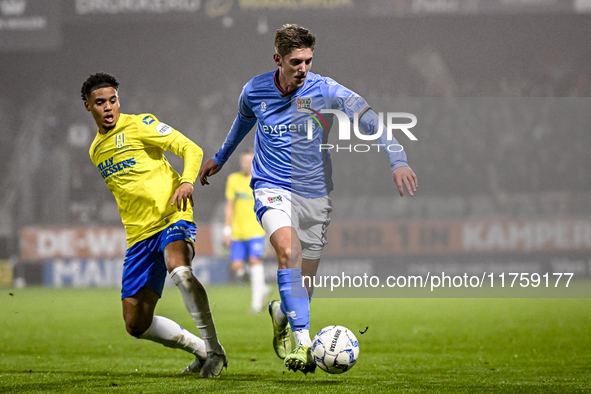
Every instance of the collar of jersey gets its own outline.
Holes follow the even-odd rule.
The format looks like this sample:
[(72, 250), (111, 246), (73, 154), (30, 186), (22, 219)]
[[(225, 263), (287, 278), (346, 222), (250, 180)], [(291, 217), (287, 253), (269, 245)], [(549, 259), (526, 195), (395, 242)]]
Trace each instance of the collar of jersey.
[[(299, 88), (293, 89), (295, 90), (287, 91), (282, 88), (279, 82), (279, 69), (275, 71), (274, 77), (274, 81), (275, 85), (279, 90), (281, 92), (280, 96), (283, 97), (295, 93)], [(306, 77), (306, 81), (307, 83), (307, 79)]]

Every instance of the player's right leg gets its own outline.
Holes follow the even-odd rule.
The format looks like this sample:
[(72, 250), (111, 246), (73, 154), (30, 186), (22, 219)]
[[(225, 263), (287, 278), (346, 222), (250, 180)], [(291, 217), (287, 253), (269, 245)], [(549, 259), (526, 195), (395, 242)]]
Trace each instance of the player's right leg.
[[(278, 259), (277, 279), (281, 301), (280, 308), (271, 303), (270, 311), (274, 320), (277, 312), (283, 311), (294, 334), (297, 349), (287, 354), (284, 361), (287, 368), (295, 371), (300, 370), (308, 372), (312, 372), (317, 365), (309, 358), (311, 342), (309, 334), (310, 315), (308, 294), (302, 282), (301, 265), (301, 246), (296, 231), (298, 218), (294, 216), (296, 223), (292, 222), (291, 201), (291, 193), (286, 190), (261, 188), (254, 190), (255, 198), (255, 212), (274, 248)], [(281, 333), (276, 329), (278, 321), (274, 321), (274, 343), (285, 342), (285, 337), (280, 337)], [(276, 353), (281, 356), (281, 348), (275, 347)], [(300, 357), (303, 349), (307, 350), (305, 353), (306, 357)]]
[(310, 319), (308, 294), (302, 282), (301, 265), (301, 247), (295, 228), (286, 225), (290, 220), (289, 216), (283, 211), (270, 209), (263, 216), (262, 222), (264, 229), (272, 233), (270, 239), (271, 243), (275, 249), (278, 260), (278, 282), (281, 299), (281, 307), (288, 319), (296, 344), (296, 349), (287, 354), (284, 361), (287, 368), (294, 371), (313, 372), (316, 366), (310, 352), (311, 341), (309, 334), (309, 327)]
[(148, 287), (143, 287), (133, 296), (122, 299), (123, 314), (127, 330), (129, 334), (137, 338), (150, 340), (171, 348), (180, 349), (195, 355), (195, 360), (191, 365), (186, 368), (184, 372), (199, 372), (200, 367), (206, 358), (205, 344), (203, 340), (183, 328), (175, 322), (163, 316), (154, 316), (154, 309), (159, 298), (159, 295)]
[[(290, 289), (289, 285), (291, 281), (287, 279), (292, 270), (282, 268), (287, 265), (286, 260), (291, 259), (292, 253), (290, 247), (284, 246), (274, 246), (278, 260), (278, 266), (277, 277), (280, 296), (281, 300), (274, 300), (269, 305), (269, 312), (272, 320), (274, 336), (273, 337), (273, 347), (275, 352), (279, 358), (284, 359), (292, 351), (291, 336), (291, 322), (287, 319), (286, 305), (292, 304), (291, 299), (288, 293)], [(273, 217), (277, 211), (270, 209), (263, 215), (263, 227), (269, 230), (269, 233), (276, 238), (285, 233), (290, 234), (291, 230), (289, 219), (285, 220), (283, 216), (279, 215), (278, 219), (283, 219), (283, 223), (273, 219)], [(289, 238), (284, 236), (281, 239), (282, 242)], [(278, 253), (277, 249), (284, 249)], [(293, 304), (290, 309), (293, 310)]]
[(181, 349), (195, 355), (195, 361), (184, 372), (199, 372), (199, 367), (206, 357), (206, 350), (204, 341), (171, 320), (161, 316), (154, 316), (154, 309), (162, 293), (166, 271), (161, 253), (154, 252), (156, 237), (151, 237), (135, 244), (127, 250), (124, 265), (122, 283), (122, 301), (123, 315), (128, 333), (137, 338), (150, 340), (171, 348)]
[[(313, 285), (313, 279), (316, 274), (323, 249), (326, 244), (326, 230), (330, 223), (329, 215), (332, 210), (332, 205), (329, 196), (310, 199), (302, 198), (292, 193), (292, 222), (296, 223), (295, 227), (301, 250), (301, 275), (307, 279), (304, 283), (306, 287), (305, 295), (308, 299), (308, 311), (310, 315), (310, 301), (314, 290)], [(316, 365), (309, 349), (311, 342), (308, 325), (307, 329), (294, 330), (294, 336), (299, 345), (285, 360), (287, 366), (291, 369), (298, 369), (305, 373), (314, 371)]]

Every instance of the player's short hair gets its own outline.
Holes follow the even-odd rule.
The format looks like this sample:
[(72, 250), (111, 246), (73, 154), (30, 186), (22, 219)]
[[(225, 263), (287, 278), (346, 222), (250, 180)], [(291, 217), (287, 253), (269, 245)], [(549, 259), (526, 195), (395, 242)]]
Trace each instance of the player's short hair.
[(116, 78), (112, 75), (105, 73), (100, 72), (90, 75), (84, 82), (81, 89), (82, 101), (87, 101), (94, 90), (106, 87), (112, 87), (117, 90), (119, 86), (119, 83)]
[(276, 31), (275, 40), (275, 49), (276, 53), (283, 57), (289, 54), (292, 50), (302, 48), (310, 48), (313, 52), (315, 44), (315, 36), (308, 29), (292, 24), (286, 24)]

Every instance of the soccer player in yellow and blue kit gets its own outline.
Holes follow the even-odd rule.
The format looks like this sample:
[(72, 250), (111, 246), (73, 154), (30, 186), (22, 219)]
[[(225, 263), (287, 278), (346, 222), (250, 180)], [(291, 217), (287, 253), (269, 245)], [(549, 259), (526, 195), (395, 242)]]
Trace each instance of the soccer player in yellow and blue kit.
[[(118, 81), (110, 74), (98, 73), (89, 76), (83, 84), (81, 91), (85, 107), (92, 115), (98, 127), (98, 132), (89, 150), (90, 157), (116, 199), (121, 217), (126, 230), (128, 247), (124, 262), (122, 285), (122, 299), (123, 315), (128, 333), (137, 338), (152, 340), (165, 346), (184, 350), (194, 355), (195, 359), (183, 372), (197, 373), (206, 378), (218, 376), (227, 363), (225, 352), (218, 340), (205, 289), (193, 273), (191, 263), (195, 250), (194, 242), (197, 228), (193, 222), (192, 201), (193, 185), (200, 167), (203, 155), (202, 149), (179, 132), (150, 114), (132, 115), (119, 113)], [(201, 339), (171, 320), (153, 313), (161, 296), (167, 271), (180, 291), (185, 305), (200, 331)], [(182, 177), (172, 168), (164, 155), (165, 149), (184, 159), (184, 169)]]
[(269, 288), (265, 283), (265, 276), (264, 269), (261, 259), (264, 252), (264, 240), (265, 232), (257, 220), (254, 210), (254, 197), (250, 186), (251, 176), (251, 168), (254, 152), (248, 151), (242, 154), (240, 158), (240, 171), (230, 174), (227, 180), (225, 193), (226, 199), (224, 229), (224, 240), (225, 246), (230, 248), (230, 258), (232, 265), (232, 270), (240, 277), (244, 275), (246, 261), (250, 262), (251, 308), (252, 313), (261, 313), (266, 296), (271, 292)]

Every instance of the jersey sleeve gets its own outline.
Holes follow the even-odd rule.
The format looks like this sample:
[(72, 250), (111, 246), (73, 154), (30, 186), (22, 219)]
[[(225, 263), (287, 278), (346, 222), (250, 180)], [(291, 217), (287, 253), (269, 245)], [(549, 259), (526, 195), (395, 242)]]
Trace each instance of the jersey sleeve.
[(234, 177), (232, 173), (228, 178), (226, 185), (225, 194), (226, 199), (229, 200), (235, 200), (236, 194), (236, 189), (234, 183)]
[[(407, 156), (403, 148), (393, 136), (391, 140), (387, 139), (384, 125), (380, 123), (379, 117), (370, 107), (360, 115), (359, 123), (359, 127), (365, 134), (374, 135), (378, 133), (380, 127), (382, 127), (382, 132), (376, 141), (385, 148), (384, 151), (388, 157), (392, 171), (399, 167), (408, 166)], [(385, 147), (394, 147), (392, 150)]]
[(165, 150), (169, 150), (170, 143), (181, 134), (177, 130), (166, 124), (159, 121), (154, 115), (148, 114), (143, 114), (138, 116), (138, 128), (140, 137), (144, 145), (155, 146)]
[(325, 78), (324, 90), (323, 94), (327, 101), (328, 106), (332, 109), (337, 109), (345, 112), (352, 123), (356, 115), (358, 117), (370, 108), (366, 101), (355, 92), (339, 84), (335, 81), (329, 78)]
[(189, 183), (194, 184), (198, 174), (203, 158), (203, 150), (197, 145), (183, 134), (179, 133), (178, 137), (170, 144), (169, 151), (184, 159), (184, 167), (180, 182), (183, 183)]
[(184, 169), (181, 178), (181, 183), (189, 183), (194, 184), (203, 159), (203, 152), (201, 148), (188, 138), (181, 133), (165, 123), (159, 122), (157, 118), (150, 114), (139, 116), (143, 119), (139, 123), (140, 135), (142, 140), (145, 145), (155, 146), (171, 152), (180, 157), (184, 160)]
[(248, 118), (254, 118), (255, 114), (251, 107), (249, 102), (248, 99), (248, 93), (250, 89), (250, 86), (251, 82), (248, 82), (243, 88), (238, 100), (239, 110), (242, 115)]
[(254, 112), (250, 106), (248, 99), (248, 93), (251, 82), (249, 82), (244, 87), (239, 99), (239, 111), (224, 142), (212, 159), (218, 165), (223, 166), (240, 143), (253, 127), (256, 123), (257, 119)]
[[(360, 130), (369, 135), (376, 135), (380, 128), (385, 126), (380, 124), (379, 117), (371, 108), (364, 99), (353, 91), (339, 84), (330, 78), (326, 78), (325, 92), (332, 109), (336, 109), (345, 112), (351, 122), (357, 118)], [(407, 156), (401, 145), (399, 145), (396, 139), (387, 140), (386, 133), (383, 132), (377, 139), (380, 145), (385, 147), (390, 146), (395, 146), (395, 149), (383, 149), (389, 160), (392, 171), (399, 167), (408, 166)]]

